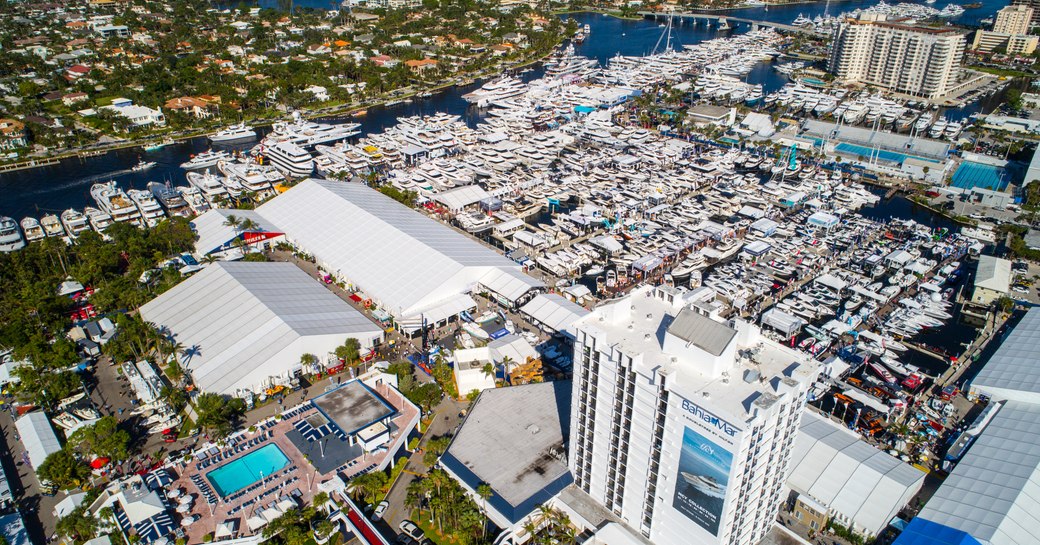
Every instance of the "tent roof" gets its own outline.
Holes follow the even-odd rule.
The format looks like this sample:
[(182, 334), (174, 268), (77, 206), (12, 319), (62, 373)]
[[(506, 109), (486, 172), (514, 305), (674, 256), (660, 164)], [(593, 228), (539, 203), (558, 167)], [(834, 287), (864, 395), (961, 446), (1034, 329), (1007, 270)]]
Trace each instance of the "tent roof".
[(490, 290), (510, 301), (515, 302), (532, 290), (546, 287), (544, 283), (524, 273), (520, 269), (505, 268), (501, 269), (493, 269), (480, 278), (479, 282)]
[(539, 294), (521, 308), (520, 311), (551, 330), (559, 332), (566, 330), (575, 321), (590, 313), (590, 311), (558, 294)]
[(234, 216), (240, 220), (250, 220), (256, 223), (258, 227), (248, 232), (278, 233), (279, 229), (255, 210), (216, 209), (212, 209), (193, 219), (191, 225), (198, 236), (198, 240), (195, 244), (196, 253), (203, 256), (222, 248), (231, 241), (240, 236), (240, 232), (234, 227), (225, 224), (229, 216)]
[(471, 285), (493, 268), (520, 268), (520, 266), (474, 240), (364, 185), (311, 179), (303, 182), (260, 207), (260, 213), (280, 227), (290, 239), (338, 274), (348, 279), (392, 314), (400, 318), (469, 290)]
[(442, 204), (451, 210), (456, 211), (485, 199), (490, 198), (490, 194), (481, 187), (477, 185), (465, 185), (446, 191), (434, 194), (431, 199)]
[(972, 388), (983, 392), (995, 399), (1007, 399), (1023, 401), (1040, 402), (1040, 366), (1036, 365), (1040, 358), (1040, 309), (1034, 308), (1029, 310), (998, 348), (971, 383)]
[(1003, 293), (1008, 292), (1010, 286), (1011, 274), (1011, 262), (1007, 260), (986, 255), (981, 255), (979, 258), (975, 282), (975, 286), (984, 288)]
[(186, 364), (197, 384), (205, 391), (217, 393), (233, 393), (240, 388), (252, 388), (267, 378), (288, 371), (271, 360), (300, 338), (324, 336), (341, 338), (355, 337), (363, 343), (381, 336), (382, 329), (292, 263), (219, 262), (212, 265), (141, 307), (141, 315), (145, 320), (167, 328), (175, 340), (189, 349)]
[(919, 514), (920, 518), (964, 532), (985, 543), (1016, 545), (1033, 544), (1037, 542), (1035, 532), (1040, 526), (1040, 443), (1036, 440), (1040, 435), (1040, 405), (1009, 400), (999, 411)]
[(15, 423), (32, 467), (38, 469), (50, 454), (61, 450), (61, 446), (48, 418), (43, 411), (34, 411), (26, 414), (17, 419)]
[(857, 435), (810, 411), (806, 411), (792, 453), (788, 485), (797, 492), (808, 495), (854, 521), (858, 525), (875, 533), (885, 528), (910, 497), (919, 490), (924, 481), (925, 473), (861, 441)]

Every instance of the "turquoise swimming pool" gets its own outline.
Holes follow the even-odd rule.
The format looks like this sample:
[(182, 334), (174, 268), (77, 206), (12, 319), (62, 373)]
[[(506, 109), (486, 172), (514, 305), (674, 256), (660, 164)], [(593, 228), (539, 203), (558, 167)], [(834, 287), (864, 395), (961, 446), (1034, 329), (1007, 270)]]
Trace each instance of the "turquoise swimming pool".
[(958, 167), (951, 180), (951, 186), (963, 189), (982, 188), (998, 191), (1003, 191), (1007, 186), (1009, 181), (1002, 167), (980, 163), (965, 161)]
[(854, 155), (865, 160), (875, 159), (892, 163), (902, 164), (906, 159), (911, 157), (928, 162), (937, 163), (937, 161), (923, 157), (886, 150), (881, 149), (877, 150), (867, 147), (843, 142), (835, 145), (835, 150), (841, 152)]
[(251, 485), (289, 465), (290, 461), (276, 444), (268, 444), (206, 474), (206, 478), (221, 497), (225, 497), (241, 490)]

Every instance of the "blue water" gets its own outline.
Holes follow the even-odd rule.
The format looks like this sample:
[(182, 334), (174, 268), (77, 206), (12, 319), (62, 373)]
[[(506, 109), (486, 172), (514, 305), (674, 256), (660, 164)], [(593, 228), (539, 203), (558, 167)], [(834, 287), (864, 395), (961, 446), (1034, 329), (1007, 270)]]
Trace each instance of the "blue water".
[(887, 162), (900, 164), (908, 158), (912, 157), (916, 159), (937, 163), (937, 162), (931, 159), (885, 150), (877, 150), (867, 147), (844, 142), (836, 145), (834, 149), (868, 159), (867, 160), (876, 158)]
[(290, 461), (276, 444), (268, 444), (206, 474), (207, 479), (222, 498), (248, 487), (253, 484), (287, 466)]
[(952, 177), (951, 186), (963, 189), (980, 188), (1002, 191), (1006, 188), (1010, 181), (1003, 168), (987, 164), (965, 161), (958, 168)]
[[(193, 155), (211, 147), (204, 137), (171, 145), (154, 152), (132, 149), (113, 151), (97, 157), (68, 159), (52, 166), (0, 174), (0, 214), (19, 218), (59, 212), (70, 207), (79, 209), (94, 205), (88, 191), (93, 183), (115, 179), (122, 188), (144, 188), (149, 181), (171, 182), (175, 185), (186, 185), (185, 174), (178, 165)], [(662, 30), (654, 20), (625, 20), (597, 14), (582, 13), (566, 16), (591, 27), (592, 34), (585, 42), (576, 46), (577, 53), (605, 62), (616, 54), (637, 55), (651, 53), (661, 40)], [(361, 122), (362, 135), (380, 131), (396, 123), (398, 117), (443, 112), (460, 116), (471, 126), (481, 119), (481, 113), (460, 98), (478, 85), (448, 88), (428, 99), (387, 107), (368, 107), (368, 116), (355, 119), (331, 118), (329, 122)], [(826, 2), (729, 10), (724, 13), (743, 18), (789, 23), (802, 14), (811, 18), (819, 14), (836, 14), (875, 4), (877, 0), (853, 0), (845, 2)], [(673, 28), (671, 45), (676, 48), (713, 38), (747, 31), (746, 25), (726, 32), (687, 21)], [(786, 78), (773, 70), (768, 62), (757, 64), (746, 79), (749, 83), (761, 84), (767, 94), (786, 84)], [(967, 11), (953, 22), (976, 25), (979, 19), (992, 15), (1007, 2), (997, 0), (983, 0), (982, 8)], [(989, 111), (1001, 99), (997, 94), (988, 99), (956, 110), (948, 110), (943, 114), (950, 119), (961, 119), (979, 110)], [(293, 0), (294, 8), (331, 9), (339, 4), (333, 0)], [(159, 163), (147, 172), (133, 173), (128, 170), (142, 158)], [(521, 75), (526, 81), (542, 76), (541, 68)], [(259, 0), (260, 7), (279, 7), (279, 0)], [(952, 0), (939, 0), (933, 6), (940, 9)], [(237, 146), (246, 149), (254, 143)]]

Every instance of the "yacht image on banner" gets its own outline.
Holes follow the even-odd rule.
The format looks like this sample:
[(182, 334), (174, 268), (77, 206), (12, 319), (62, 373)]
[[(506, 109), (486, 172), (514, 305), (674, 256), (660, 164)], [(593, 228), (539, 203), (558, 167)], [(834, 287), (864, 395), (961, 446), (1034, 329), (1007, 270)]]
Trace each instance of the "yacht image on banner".
[(713, 535), (718, 534), (732, 462), (733, 454), (690, 428), (685, 428), (673, 503), (673, 507), (695, 522)]

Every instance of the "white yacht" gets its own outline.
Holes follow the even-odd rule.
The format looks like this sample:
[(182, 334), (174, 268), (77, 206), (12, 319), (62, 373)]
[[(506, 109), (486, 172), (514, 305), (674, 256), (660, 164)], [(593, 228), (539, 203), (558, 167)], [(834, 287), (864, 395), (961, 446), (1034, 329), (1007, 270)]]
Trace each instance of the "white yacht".
[(204, 173), (191, 172), (187, 173), (187, 181), (200, 192), (202, 197), (211, 205), (215, 205), (220, 202), (228, 199), (228, 192), (225, 186), (217, 176), (207, 171)]
[(76, 239), (82, 233), (90, 229), (88, 218), (81, 212), (71, 208), (64, 211), (60, 216), (61, 222), (64, 227), (65, 231), (71, 238)]
[(187, 202), (180, 192), (173, 188), (168, 182), (164, 184), (156, 182), (149, 182), (146, 187), (162, 206), (170, 217), (180, 216), (189, 217), (193, 215), (191, 210)]
[(91, 207), (86, 207), (84, 212), (87, 217), (91, 227), (97, 232), (102, 233), (108, 227), (114, 223), (114, 221), (111, 215), (97, 208)]
[(92, 186), (90, 191), (91, 195), (101, 210), (107, 213), (117, 222), (129, 222), (140, 226), (141, 219), (140, 212), (123, 190), (119, 188), (114, 180), (106, 183), (97, 183)]
[(65, 235), (65, 233), (58, 216), (54, 214), (50, 214), (42, 217), (40, 221), (41, 226), (48, 237), (61, 237)]
[(284, 181), (285, 177), (274, 165), (260, 165), (252, 163), (242, 163), (223, 161), (217, 164), (218, 170), (227, 177), (236, 181), (247, 191), (255, 193), (262, 197), (273, 193), (273, 184)]
[(37, 219), (32, 217), (23, 218), (20, 223), (21, 227), (27, 241), (32, 242), (44, 239), (46, 235)]
[(305, 149), (309, 149), (318, 144), (331, 144), (360, 134), (360, 124), (356, 123), (332, 124), (312, 122), (303, 119), (298, 112), (294, 112), (292, 122), (274, 123), (272, 131), (262, 142), (264, 146), (269, 148), (278, 142), (289, 142)]
[(251, 140), (256, 138), (256, 133), (253, 128), (243, 123), (239, 123), (217, 132), (209, 136), (209, 140), (213, 143), (221, 143)]
[(266, 148), (265, 155), (271, 164), (287, 175), (293, 177), (300, 177), (309, 176), (312, 172), (314, 168), (314, 163), (312, 157), (306, 150), (299, 146), (290, 142), (278, 142)]
[(144, 223), (148, 227), (152, 227), (158, 224), (165, 216), (163, 209), (150, 191), (146, 190), (131, 189), (127, 193), (141, 213)]
[(220, 150), (216, 151), (212, 150), (211, 150), (192, 156), (190, 160), (181, 164), (180, 167), (186, 170), (195, 170), (214, 166), (219, 161), (230, 158), (230, 156), (226, 151)]
[(173, 189), (181, 195), (182, 195), (190, 211), (195, 215), (199, 215), (211, 209), (211, 207), (199, 189), (192, 185), (187, 186), (180, 186)]
[(18, 250), (25, 247), (26, 243), (22, 236), (19, 226), (11, 217), (0, 217), (0, 251), (7, 252)]

